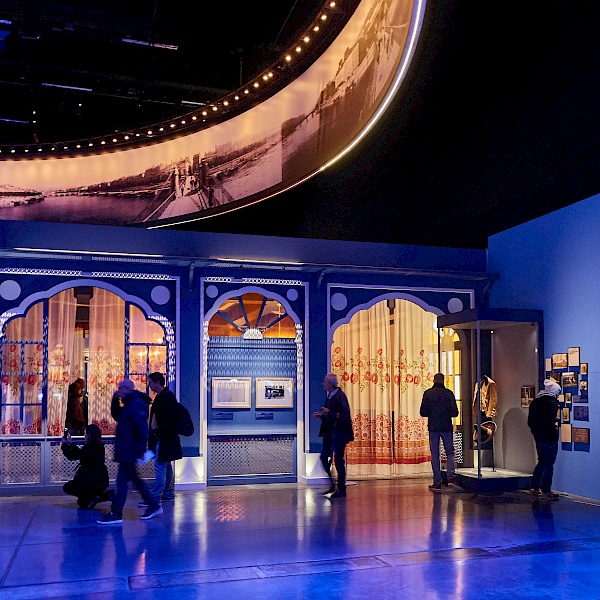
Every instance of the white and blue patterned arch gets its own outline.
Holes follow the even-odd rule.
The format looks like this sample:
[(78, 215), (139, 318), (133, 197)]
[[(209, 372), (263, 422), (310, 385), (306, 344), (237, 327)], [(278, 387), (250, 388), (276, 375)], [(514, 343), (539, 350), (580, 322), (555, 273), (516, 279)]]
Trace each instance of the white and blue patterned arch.
[[(287, 313), (292, 319), (297, 326), (299, 325), (303, 327), (303, 324), (295, 311), (286, 297), (269, 289), (253, 285), (242, 285), (238, 288), (224, 292), (219, 296), (217, 284), (211, 282), (210, 286), (214, 286), (217, 293), (213, 297), (212, 295), (214, 292), (207, 287), (206, 292), (214, 301), (211, 308), (203, 316), (203, 321), (208, 322), (219, 309), (224, 301), (233, 298), (239, 297), (248, 293), (258, 293), (274, 299), (281, 303), (284, 307)], [(299, 296), (292, 296), (295, 301)]]
[(65, 290), (77, 287), (92, 287), (101, 288), (111, 292), (123, 299), (123, 300), (140, 308), (147, 318), (156, 322), (165, 330), (165, 339), (167, 343), (167, 379), (173, 382), (175, 373), (176, 342), (175, 337), (175, 324), (163, 315), (154, 311), (150, 305), (142, 298), (128, 293), (116, 286), (101, 280), (80, 278), (63, 281), (49, 288), (32, 293), (23, 299), (20, 304), (10, 310), (0, 314), (0, 341), (5, 338), (5, 329), (8, 322), (15, 318), (23, 317), (33, 304), (48, 299)]
[(333, 333), (339, 326), (349, 323), (353, 316), (361, 310), (366, 310), (379, 302), (391, 299), (402, 299), (412, 302), (427, 311), (439, 316), (451, 312), (458, 312), (464, 309), (473, 307), (474, 297), (474, 290), (411, 288), (403, 287), (391, 288), (360, 286), (360, 287), (341, 285), (329, 284), (327, 312), (328, 322), (328, 338), (331, 343), (333, 339)]

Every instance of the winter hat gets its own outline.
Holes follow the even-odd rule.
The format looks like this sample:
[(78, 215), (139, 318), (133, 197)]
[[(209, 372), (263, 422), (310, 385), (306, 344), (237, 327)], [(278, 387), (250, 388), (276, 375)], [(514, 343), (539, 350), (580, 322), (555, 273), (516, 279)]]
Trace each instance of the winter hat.
[(561, 387), (557, 382), (552, 379), (544, 379), (544, 392), (548, 394), (553, 395), (556, 399), (561, 392)]

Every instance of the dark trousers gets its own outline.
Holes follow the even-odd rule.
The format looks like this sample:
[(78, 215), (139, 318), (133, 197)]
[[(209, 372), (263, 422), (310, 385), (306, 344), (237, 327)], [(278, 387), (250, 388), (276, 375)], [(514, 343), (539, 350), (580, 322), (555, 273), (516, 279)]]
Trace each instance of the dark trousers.
[(558, 446), (558, 442), (536, 442), (536, 447), (538, 458), (538, 462), (533, 472), (532, 481), (532, 488), (541, 490), (542, 492), (547, 493), (551, 491), (554, 464), (557, 456)]
[(337, 443), (329, 437), (323, 437), (323, 444), (320, 459), (326, 472), (329, 477), (332, 484), (335, 483), (331, 473), (331, 464), (333, 460), (337, 474), (338, 482), (337, 480), (338, 489), (344, 491), (346, 487), (345, 449), (346, 444)]
[(116, 493), (112, 505), (112, 513), (121, 518), (126, 500), (128, 491), (128, 483), (131, 481), (135, 487), (140, 493), (145, 503), (151, 508), (156, 508), (160, 505), (154, 499), (153, 495), (148, 488), (145, 483), (138, 475), (135, 462), (121, 462), (119, 464), (116, 482)]
[(94, 488), (79, 484), (76, 478), (67, 482), (63, 486), (63, 491), (67, 494), (77, 497), (77, 504), (81, 507), (86, 507), (90, 505), (90, 503), (98, 497), (98, 501), (107, 501), (109, 498), (108, 492)]

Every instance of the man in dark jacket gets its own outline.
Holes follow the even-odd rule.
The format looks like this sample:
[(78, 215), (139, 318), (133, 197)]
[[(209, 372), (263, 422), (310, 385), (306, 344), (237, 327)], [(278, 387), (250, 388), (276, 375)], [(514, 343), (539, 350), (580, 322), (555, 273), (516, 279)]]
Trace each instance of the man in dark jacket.
[(420, 409), (420, 416), (428, 418), (429, 441), (434, 483), (428, 487), (433, 491), (441, 491), (442, 478), (440, 460), (440, 439), (443, 444), (447, 459), (447, 478), (448, 486), (457, 489), (461, 489), (457, 484), (455, 472), (455, 467), (452, 418), (458, 417), (458, 406), (453, 392), (444, 386), (444, 374), (438, 372), (434, 377), (434, 386), (424, 392)]
[[(155, 452), (155, 480), (153, 490), (153, 494), (157, 502), (172, 502), (174, 498), (174, 474), (172, 461), (182, 459), (182, 450), (179, 436), (177, 432), (177, 414), (178, 402), (175, 395), (165, 386), (166, 381), (162, 373), (154, 372), (147, 377), (150, 390), (156, 393), (150, 412), (150, 430), (148, 448)], [(141, 502), (140, 506), (145, 506), (146, 502)]]
[(123, 379), (119, 384), (118, 389), (113, 396), (111, 404), (111, 414), (117, 422), (115, 434), (114, 461), (119, 464), (116, 482), (116, 493), (112, 503), (111, 512), (98, 521), (99, 524), (121, 524), (124, 506), (126, 501), (128, 490), (128, 483), (131, 481), (148, 506), (141, 519), (146, 520), (162, 514), (163, 510), (160, 504), (154, 500), (152, 494), (138, 474), (136, 464), (145, 462), (146, 456), (148, 433), (148, 408), (151, 401), (147, 395), (135, 389), (135, 384), (129, 379)]
[[(331, 485), (329, 489), (325, 494), (332, 494), (330, 498), (346, 497), (345, 446), (354, 439), (349, 403), (345, 394), (338, 386), (337, 374), (327, 373), (322, 384), (328, 396), (322, 408), (314, 413), (314, 417), (321, 420), (319, 436), (323, 438), (323, 444), (320, 458), (324, 468), (329, 477)], [(332, 459), (336, 467), (338, 481), (336, 490), (334, 480), (331, 473), (331, 465)]]
[(557, 398), (561, 391), (561, 387), (553, 379), (545, 379), (544, 384), (544, 390), (540, 391), (529, 407), (528, 422), (534, 438), (538, 457), (538, 461), (533, 473), (531, 493), (536, 496), (544, 495), (547, 499), (558, 500), (559, 495), (551, 491), (554, 464), (557, 456), (558, 448), (558, 427), (557, 416), (559, 405)]

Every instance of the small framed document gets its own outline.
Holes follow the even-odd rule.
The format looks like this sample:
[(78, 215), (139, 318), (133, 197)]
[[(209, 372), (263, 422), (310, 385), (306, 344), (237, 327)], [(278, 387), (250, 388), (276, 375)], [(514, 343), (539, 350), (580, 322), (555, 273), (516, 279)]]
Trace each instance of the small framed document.
[(251, 408), (251, 378), (241, 377), (212, 377), (212, 408), (226, 409), (247, 408)]
[(256, 378), (256, 408), (293, 408), (294, 404), (294, 382), (292, 378)]
[(572, 347), (568, 349), (568, 367), (580, 367), (580, 347)]

